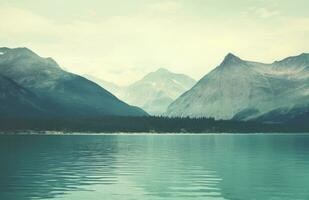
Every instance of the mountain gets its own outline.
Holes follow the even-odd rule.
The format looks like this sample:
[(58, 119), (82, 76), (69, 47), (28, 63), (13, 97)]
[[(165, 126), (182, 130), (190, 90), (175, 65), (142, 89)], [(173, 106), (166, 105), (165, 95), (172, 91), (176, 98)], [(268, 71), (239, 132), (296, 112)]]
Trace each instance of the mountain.
[(96, 83), (111, 93), (117, 96), (117, 95), (120, 91), (121, 93), (122, 87), (115, 84), (111, 82), (107, 81), (104, 80), (88, 74), (86, 74), (82, 76)]
[(124, 88), (117, 93), (117, 91), (115, 94), (126, 102), (132, 105), (138, 106), (145, 110), (149, 113), (153, 115), (159, 115), (163, 114), (166, 110), (169, 104), (184, 92), (191, 88), (195, 83), (196, 81), (188, 76), (181, 74), (173, 73), (163, 68), (161, 68), (156, 71), (149, 73), (140, 80)]
[(181, 74), (173, 73), (164, 68), (160, 68), (156, 71), (150, 73), (146, 75), (140, 80), (128, 86), (119, 86), (115, 84), (90, 75), (83, 75), (88, 79), (95, 82), (105, 88), (119, 98), (131, 105), (134, 105), (140, 107), (149, 113), (153, 115), (159, 115), (163, 114), (166, 110), (169, 104), (172, 102), (184, 92), (191, 88), (196, 82), (196, 81), (188, 76)]
[[(26, 109), (29, 112), (23, 114), (28, 116), (37, 115), (51, 117), (90, 117), (111, 115), (130, 116), (142, 116), (148, 114), (137, 107), (130, 106), (118, 99), (110, 93), (98, 85), (80, 76), (62, 70), (56, 62), (51, 58), (43, 58), (26, 48), (0, 48), (0, 69), (1, 81), (7, 85), (1, 88), (0, 94), (5, 94), (4, 103), (0, 105), (0, 110), (7, 110), (7, 114), (11, 114), (12, 105), (7, 102), (17, 100), (16, 107), (20, 107), (20, 110)], [(15, 116), (20, 116), (17, 112)]]
[(43, 115), (45, 111), (41, 109), (41, 106), (40, 101), (36, 95), (26, 89), (22, 87), (12, 80), (6, 77), (0, 75), (0, 118), (4, 118), (18, 116), (22, 117), (28, 115), (35, 117), (33, 116), (38, 116)]
[(243, 60), (232, 54), (228, 54), (220, 65), (202, 78), (193, 88), (182, 95), (169, 106), (166, 113), (169, 116), (210, 117), (217, 119), (258, 120), (265, 122), (282, 122), (291, 120), (304, 113), (309, 111), (309, 54), (303, 54), (296, 56), (289, 57), (285, 59), (268, 64), (248, 61)]

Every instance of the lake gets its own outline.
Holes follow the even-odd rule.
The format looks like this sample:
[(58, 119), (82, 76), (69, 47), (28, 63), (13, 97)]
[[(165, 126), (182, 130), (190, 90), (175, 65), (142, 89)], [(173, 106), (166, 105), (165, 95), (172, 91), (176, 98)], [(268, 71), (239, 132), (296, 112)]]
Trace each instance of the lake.
[(309, 199), (309, 135), (302, 134), (270, 134), (237, 135), (223, 134), (215, 134), (211, 135), (10, 135), (0, 135), (0, 200), (50, 199), (87, 200), (123, 200), (149, 199), (176, 200), (209, 200), (268, 200), (296, 200)]

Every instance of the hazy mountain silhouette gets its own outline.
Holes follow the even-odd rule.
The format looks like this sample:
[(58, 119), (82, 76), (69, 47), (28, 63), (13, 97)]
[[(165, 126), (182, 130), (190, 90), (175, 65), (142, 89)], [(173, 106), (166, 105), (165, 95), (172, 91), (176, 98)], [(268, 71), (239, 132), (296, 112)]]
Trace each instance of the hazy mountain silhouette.
[[(26, 48), (0, 48), (0, 74), (2, 77), (1, 81), (5, 83), (7, 87), (1, 87), (0, 94), (5, 97), (0, 107), (0, 110), (7, 111), (1, 115), (16, 113), (12, 109), (20, 108), (20, 113), (24, 109), (28, 111), (22, 115), (30, 116), (37, 114), (44, 116), (54, 116), (88, 117), (112, 115), (129, 116), (139, 116), (148, 115), (142, 109), (130, 106), (123, 102), (107, 91), (95, 83), (88, 80), (80, 76), (62, 70), (56, 62), (51, 58), (43, 58)], [(10, 101), (16, 101), (16, 108), (11, 107)], [(15, 114), (19, 117), (19, 112)]]

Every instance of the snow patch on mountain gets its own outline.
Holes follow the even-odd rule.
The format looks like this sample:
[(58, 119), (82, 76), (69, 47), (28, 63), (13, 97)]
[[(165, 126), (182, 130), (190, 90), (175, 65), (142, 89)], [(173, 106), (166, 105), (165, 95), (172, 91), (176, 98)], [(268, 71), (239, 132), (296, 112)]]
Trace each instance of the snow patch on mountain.
[(169, 104), (183, 93), (189, 89), (195, 84), (195, 80), (185, 75), (171, 72), (168, 69), (161, 68), (156, 71), (149, 73), (140, 80), (126, 87), (119, 91), (116, 95), (123, 100), (131, 105), (139, 106), (145, 110), (149, 113), (155, 115), (162, 115), (166, 110)]
[(168, 70), (160, 67), (157, 71), (151, 72), (143, 77), (142, 79), (128, 86), (124, 86), (122, 87), (114, 85), (114, 83), (112, 87), (105, 81), (99, 79), (92, 76), (85, 76), (88, 78), (99, 84), (103, 87), (106, 88), (116, 96), (131, 105), (139, 106), (145, 110), (149, 113), (155, 115), (159, 115), (163, 114), (166, 110), (167, 106), (172, 102), (184, 92), (191, 88), (196, 82), (195, 80), (185, 75), (171, 72)]

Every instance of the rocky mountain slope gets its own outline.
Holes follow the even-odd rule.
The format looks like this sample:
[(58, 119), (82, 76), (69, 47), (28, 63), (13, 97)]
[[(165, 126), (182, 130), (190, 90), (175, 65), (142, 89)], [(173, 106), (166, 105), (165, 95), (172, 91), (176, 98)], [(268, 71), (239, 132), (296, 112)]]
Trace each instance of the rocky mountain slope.
[(280, 122), (289, 120), (307, 111), (309, 103), (309, 54), (303, 54), (291, 57), (269, 64), (247, 61), (243, 60), (232, 54), (228, 54), (222, 63), (212, 71), (201, 79), (193, 88), (182, 95), (169, 106), (166, 113), (169, 116), (209, 117), (217, 119), (257, 120), (272, 122)]
[[(98, 85), (80, 76), (62, 70), (52, 58), (43, 58), (26, 48), (0, 48), (0, 75), (6, 78), (2, 78), (6, 83), (8, 87), (1, 87), (0, 94), (6, 95), (5, 101), (7, 102), (11, 99), (8, 95), (9, 87), (18, 92), (10, 93), (21, 97), (20, 98), (28, 107), (28, 112), (23, 114), (31, 116), (39, 110), (42, 115), (49, 117), (53, 116), (64, 117), (68, 116), (73, 117), (90, 117), (111, 115), (132, 116), (148, 115), (143, 110), (136, 107), (129, 106)], [(12, 105), (3, 102), (0, 106), (0, 110), (7, 110), (7, 113), (11, 113)], [(32, 96), (35, 96), (36, 100), (31, 100)], [(23, 107), (23, 105), (17, 103), (17, 106)], [(21, 95), (25, 93), (25, 98)]]

